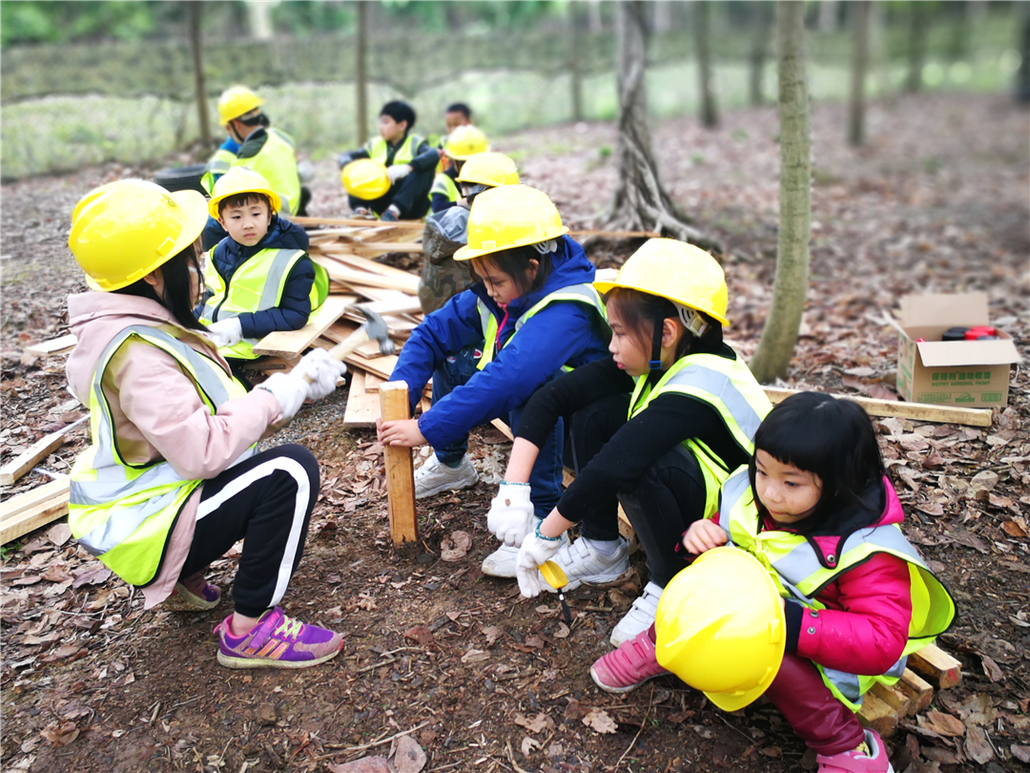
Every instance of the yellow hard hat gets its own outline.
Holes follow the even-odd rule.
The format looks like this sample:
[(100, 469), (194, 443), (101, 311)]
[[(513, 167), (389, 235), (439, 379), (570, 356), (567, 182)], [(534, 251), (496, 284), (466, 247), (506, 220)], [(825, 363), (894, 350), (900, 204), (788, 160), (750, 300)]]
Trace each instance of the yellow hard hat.
[(662, 297), (674, 302), (705, 313), (725, 326), (730, 325), (727, 316), (728, 293), (723, 269), (709, 253), (694, 245), (672, 239), (651, 238), (626, 260), (614, 281), (599, 281), (592, 283), (599, 293), (604, 294), (617, 287), (623, 287)]
[(130, 285), (150, 273), (190, 245), (199, 237), (207, 222), (207, 210), (204, 196), (199, 192), (188, 190), (169, 192), (155, 183), (137, 179), (129, 179), (109, 183), (91, 191), (79, 201), (72, 213), (72, 225), (68, 246), (96, 289), (111, 291)]
[(739, 548), (726, 546), (707, 551), (672, 579), (661, 594), (656, 613), (656, 655), (658, 663), (691, 686), (702, 691), (718, 708), (734, 712), (748, 705), (762, 695), (775, 678), (783, 658), (786, 634), (783, 602), (768, 571), (755, 556)]
[(264, 100), (247, 87), (242, 85), (234, 85), (225, 90), (221, 95), (217, 105), (220, 123), (224, 126), (232, 120), (252, 111), (263, 104)]
[(351, 195), (364, 200), (372, 200), (377, 199), (387, 193), (391, 187), (386, 166), (380, 162), (370, 159), (359, 159), (346, 164), (341, 171), (341, 179), (344, 189)]
[(458, 261), (468, 260), (516, 247), (530, 245), (558, 238), (569, 231), (564, 227), (556, 207), (544, 192), (522, 185), (506, 185), (485, 191), (477, 195), (470, 210), (467, 229), (467, 245), (459, 249), (453, 256)]
[(489, 151), (474, 155), (466, 161), (456, 179), (460, 183), (479, 184), (494, 187), (505, 185), (519, 185), (520, 179), (515, 163), (509, 156), (496, 152)]
[(212, 192), (213, 196), (208, 203), (208, 210), (212, 218), (219, 219), (219, 203), (225, 199), (243, 193), (257, 193), (265, 195), (269, 198), (273, 213), (278, 212), (281, 206), (281, 199), (271, 188), (266, 178), (258, 172), (244, 167), (233, 167), (216, 181)]
[(484, 133), (473, 125), (464, 125), (454, 129), (447, 138), (443, 153), (456, 160), (465, 160), (475, 155), (489, 150), (489, 143)]

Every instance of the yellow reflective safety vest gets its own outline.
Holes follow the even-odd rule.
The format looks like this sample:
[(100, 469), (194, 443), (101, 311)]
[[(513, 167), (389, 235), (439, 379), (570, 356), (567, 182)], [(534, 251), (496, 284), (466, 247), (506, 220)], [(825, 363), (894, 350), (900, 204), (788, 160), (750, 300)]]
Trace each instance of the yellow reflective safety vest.
[[(481, 370), (493, 360), (499, 350), (509, 343), (527, 321), (552, 303), (565, 302), (580, 303), (594, 310), (607, 326), (607, 316), (605, 307), (599, 294), (589, 282), (563, 287), (547, 295), (531, 307), (514, 322), (514, 331), (500, 348), (498, 345), (498, 320), (481, 299), (477, 298), (477, 308), (485, 339), (482, 355), (476, 366)], [(571, 366), (565, 365), (564, 370), (571, 370)]]
[[(390, 165), (409, 164), (417, 154), (417, 149), (424, 140), (420, 135), (409, 134), (397, 149)], [(389, 146), (385, 139), (379, 137), (371, 138), (365, 145), (364, 149), (371, 159), (387, 165)]]
[(863, 695), (878, 682), (893, 685), (905, 671), (908, 655), (932, 643), (937, 636), (947, 630), (955, 616), (955, 605), (951, 596), (903, 534), (898, 524), (887, 524), (858, 530), (847, 537), (834, 559), (832, 569), (824, 566), (804, 536), (784, 530), (759, 531), (760, 518), (746, 467), (742, 466), (727, 480), (722, 492), (719, 511), (714, 520), (729, 534), (729, 542), (755, 555), (769, 571), (782, 596), (795, 599), (810, 609), (821, 610), (827, 607), (815, 598), (819, 592), (852, 568), (864, 562), (876, 553), (887, 553), (905, 561), (909, 568), (912, 608), (908, 639), (901, 658), (883, 675), (859, 675), (847, 673), (816, 664), (825, 683), (838, 699), (853, 711), (860, 710)]
[[(213, 414), (223, 402), (244, 396), (247, 390), (215, 360), (199, 352), (162, 329), (136, 324), (120, 332), (105, 349), (98, 363), (90, 389), (91, 446), (76, 458), (71, 474), (69, 506), (69, 522), (73, 536), (90, 552), (129, 584), (146, 585), (153, 580), (159, 569), (169, 535), (185, 502), (204, 481), (182, 479), (167, 461), (158, 461), (142, 466), (130, 465), (120, 456), (109, 405), (102, 389), (103, 377), (112, 357), (125, 342), (134, 339), (162, 349), (175, 359), (181, 369), (193, 382), (201, 398)], [(254, 454), (253, 445), (240, 459)]]
[[(628, 418), (632, 418), (645, 410), (652, 400), (664, 393), (675, 393), (687, 395), (710, 405), (717, 411), (734, 440), (748, 454), (753, 453), (753, 439), (759, 425), (771, 408), (769, 399), (744, 362), (739, 357), (733, 361), (717, 355), (701, 353), (688, 355), (676, 361), (652, 387), (647, 375), (635, 377), (636, 384), (630, 403)], [(682, 440), (682, 445), (697, 458), (704, 480), (706, 492), (705, 518), (715, 512), (720, 488), (731, 472), (727, 463), (697, 438)]]
[(237, 157), (229, 167), (244, 167), (260, 173), (268, 181), (270, 189), (280, 196), (282, 211), (294, 216), (299, 209), (301, 184), (299, 179), (293, 139), (286, 133), (274, 128), (267, 128), (268, 137), (258, 154), (248, 158)]
[(447, 202), (456, 203), (463, 197), (457, 186), (453, 178), (448, 174), (441, 172), (436, 175), (434, 182), (429, 194), (431, 202), (434, 195), (445, 195)]
[(228, 172), (232, 165), (237, 159), (236, 154), (224, 148), (219, 148), (211, 158), (208, 163), (204, 174), (201, 179), (201, 186), (206, 190), (209, 197), (213, 195), (213, 187), (218, 178)]
[[(211, 292), (201, 311), (200, 320), (205, 325), (245, 313), (252, 313), (278, 307), (290, 273), (297, 261), (308, 254), (303, 250), (269, 248), (258, 252), (239, 266), (233, 274), (228, 289), (214, 264), (214, 260), (209, 257), (205, 269), (205, 285)], [(309, 296), (311, 308), (309, 322), (328, 296), (329, 275), (322, 266), (312, 261), (315, 276)], [(259, 356), (252, 351), (258, 340), (254, 338), (245, 338), (233, 346), (220, 348), (219, 352), (224, 356), (239, 359), (255, 359)]]

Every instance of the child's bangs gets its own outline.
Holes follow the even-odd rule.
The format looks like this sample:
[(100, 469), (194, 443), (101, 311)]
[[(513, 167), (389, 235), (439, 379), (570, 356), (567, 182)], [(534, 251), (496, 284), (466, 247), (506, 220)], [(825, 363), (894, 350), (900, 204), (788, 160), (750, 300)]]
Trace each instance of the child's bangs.
[(257, 192), (249, 191), (245, 191), (225, 198), (219, 202), (219, 215), (228, 207), (243, 207), (254, 204), (263, 203), (271, 211), (270, 201), (266, 195)]

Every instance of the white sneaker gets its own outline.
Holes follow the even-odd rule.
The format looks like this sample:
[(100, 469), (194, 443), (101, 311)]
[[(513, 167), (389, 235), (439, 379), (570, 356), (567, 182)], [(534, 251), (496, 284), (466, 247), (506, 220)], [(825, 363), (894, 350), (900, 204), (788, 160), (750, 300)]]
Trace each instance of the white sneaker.
[[(626, 540), (619, 538), (619, 547), (615, 554), (609, 557), (602, 556), (588, 546), (586, 540), (580, 538), (568, 545), (562, 546), (552, 560), (560, 566), (570, 581), (562, 590), (569, 591), (576, 589), (583, 583), (601, 585), (614, 582), (630, 569), (628, 545)], [(558, 592), (544, 581), (543, 588), (552, 593)]]
[[(509, 578), (513, 579), (517, 577), (516, 561), (520, 548), (516, 546), (510, 546), (502, 544), (498, 549), (484, 559), (481, 568), (482, 573), (489, 576), (501, 578)], [(569, 544), (569, 539), (566, 534), (561, 534), (563, 544)], [(545, 587), (550, 588), (545, 582)]]
[(614, 628), (610, 637), (610, 641), (613, 646), (618, 647), (624, 642), (634, 639), (639, 633), (648, 629), (655, 621), (658, 602), (664, 589), (651, 582), (648, 582), (642, 595), (634, 601), (629, 611)]
[(452, 468), (440, 462), (434, 452), (425, 463), (414, 472), (415, 496), (417, 500), (435, 495), (445, 491), (457, 490), (471, 486), (478, 482), (479, 477), (467, 455), (463, 457), (458, 467)]

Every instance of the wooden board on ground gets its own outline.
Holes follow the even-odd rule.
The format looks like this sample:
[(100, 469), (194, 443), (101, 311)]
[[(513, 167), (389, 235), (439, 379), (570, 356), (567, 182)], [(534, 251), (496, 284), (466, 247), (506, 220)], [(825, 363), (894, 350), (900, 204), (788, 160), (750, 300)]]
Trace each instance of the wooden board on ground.
[(0, 486), (7, 486), (11, 485), (65, 442), (67, 432), (67, 428), (48, 434), (34, 443), (26, 450), (0, 468)]
[(894, 708), (880, 699), (874, 693), (870, 692), (863, 695), (863, 703), (857, 715), (863, 725), (871, 728), (885, 738), (891, 737), (897, 728), (899, 717)]
[[(293, 216), (290, 220), (298, 225), (315, 227), (320, 226), (348, 226), (368, 228), (377, 226), (379, 221), (357, 218), (330, 218)], [(388, 223), (390, 228), (421, 229), (424, 225), (422, 221), (413, 221), (401, 220)]]
[(946, 689), (958, 685), (961, 681), (961, 663), (956, 659), (933, 644), (931, 644), (909, 655), (908, 668), (920, 674), (939, 689)]
[(409, 294), (417, 294), (419, 278), (408, 273), (403, 276), (389, 276), (356, 269), (344, 265), (330, 255), (314, 254), (310, 256), (314, 261), (325, 268), (330, 279), (352, 288), (373, 287), (403, 291)]
[(351, 377), (351, 384), (348, 394), (343, 423), (344, 429), (363, 428), (374, 428), (380, 413), (379, 397), (378, 392), (367, 392), (366, 387), (366, 373), (356, 370)]
[[(876, 399), (849, 395), (831, 394), (834, 398), (851, 400), (861, 405), (870, 416), (897, 417), (929, 422), (958, 424), (985, 427), (992, 425), (992, 411), (988, 409), (974, 409), (948, 406)], [(803, 390), (783, 389), (764, 387), (764, 391), (772, 403), (778, 403)]]
[(77, 337), (73, 334), (67, 334), (60, 337), (30, 345), (25, 347), (25, 352), (37, 356), (43, 356), (67, 352), (71, 350), (77, 344)]
[(380, 384), (387, 382), (386, 380), (372, 373), (365, 373), (365, 383), (364, 387), (366, 392), (378, 392)]
[(374, 359), (378, 357), (385, 356), (381, 349), (380, 343), (375, 340), (370, 340), (355, 349), (355, 353), (368, 359)]
[(265, 336), (254, 347), (254, 352), (259, 355), (270, 355), (286, 357), (299, 356), (331, 325), (341, 317), (348, 307), (358, 300), (356, 296), (348, 295), (329, 295), (314, 317), (307, 325), (297, 330), (287, 331), (275, 331)]
[[(383, 446), (386, 476), (389, 519), (391, 534), (395, 544), (418, 541), (413, 474), (412, 452), (410, 448), (395, 446)], [(383, 420), (402, 420), (410, 417), (407, 385), (403, 382), (392, 382), (381, 385), (378, 392)]]
[(59, 480), (53, 481), (0, 504), (0, 545), (18, 538), (67, 514), (68, 506), (70, 479), (65, 477)]

